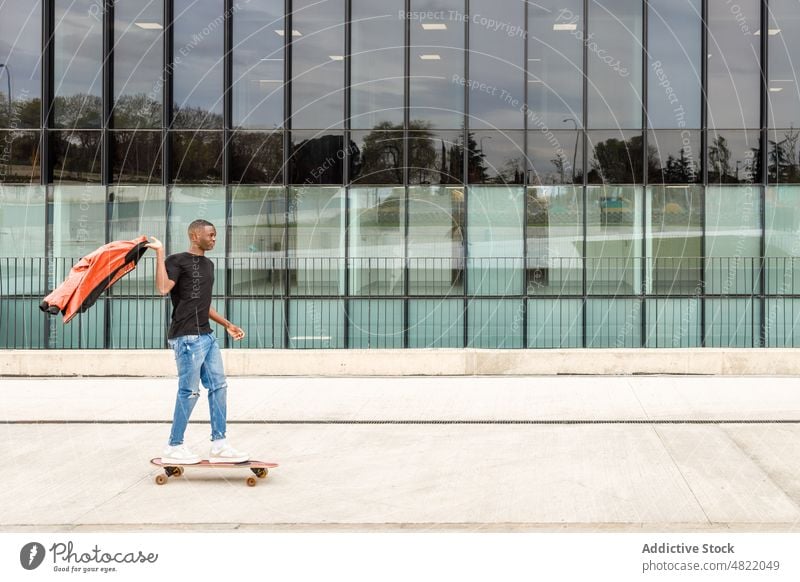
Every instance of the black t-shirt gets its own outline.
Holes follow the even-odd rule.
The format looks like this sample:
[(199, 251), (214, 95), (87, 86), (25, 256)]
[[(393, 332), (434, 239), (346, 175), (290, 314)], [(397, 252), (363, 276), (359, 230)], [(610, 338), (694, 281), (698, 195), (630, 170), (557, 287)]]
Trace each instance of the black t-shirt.
[(213, 262), (206, 257), (184, 252), (171, 255), (165, 259), (165, 265), (168, 278), (176, 283), (170, 292), (173, 309), (171, 323), (168, 334), (169, 339), (187, 335), (198, 335), (212, 332), (209, 322), (209, 311), (211, 304), (214, 275), (214, 269)]

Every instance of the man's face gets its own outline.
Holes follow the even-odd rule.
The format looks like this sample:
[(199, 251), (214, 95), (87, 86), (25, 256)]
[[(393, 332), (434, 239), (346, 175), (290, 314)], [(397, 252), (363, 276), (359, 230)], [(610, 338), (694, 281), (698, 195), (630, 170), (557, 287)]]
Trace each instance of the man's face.
[(204, 251), (209, 251), (214, 248), (216, 241), (216, 229), (212, 226), (203, 226), (193, 231), (191, 239), (198, 247)]

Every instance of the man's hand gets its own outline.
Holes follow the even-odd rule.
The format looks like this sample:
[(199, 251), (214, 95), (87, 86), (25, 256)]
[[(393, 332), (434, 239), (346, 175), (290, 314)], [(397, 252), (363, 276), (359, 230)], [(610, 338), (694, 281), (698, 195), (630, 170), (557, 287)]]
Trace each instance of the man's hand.
[(231, 324), (225, 328), (227, 332), (236, 342), (244, 338), (245, 334), (244, 330), (237, 326), (231, 323)]
[(153, 236), (147, 237), (152, 241), (144, 245), (146, 248), (150, 248), (157, 252), (164, 249), (163, 244), (160, 240)]

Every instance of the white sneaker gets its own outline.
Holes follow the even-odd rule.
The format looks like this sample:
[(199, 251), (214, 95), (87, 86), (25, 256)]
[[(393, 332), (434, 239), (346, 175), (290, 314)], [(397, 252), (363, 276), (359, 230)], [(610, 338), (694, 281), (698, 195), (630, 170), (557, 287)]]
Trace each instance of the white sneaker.
[(212, 443), (209, 459), (209, 463), (237, 463), (244, 462), (249, 460), (249, 455), (246, 453), (235, 449), (225, 442), (222, 446), (215, 447)]
[(167, 464), (171, 463), (178, 464), (195, 464), (200, 463), (201, 459), (200, 456), (194, 453), (184, 445), (171, 446), (167, 446), (162, 454), (162, 464)]

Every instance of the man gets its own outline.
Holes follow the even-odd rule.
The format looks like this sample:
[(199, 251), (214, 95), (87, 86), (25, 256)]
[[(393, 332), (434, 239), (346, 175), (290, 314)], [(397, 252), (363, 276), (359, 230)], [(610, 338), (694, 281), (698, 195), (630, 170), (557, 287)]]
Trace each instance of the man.
[(198, 218), (188, 226), (190, 251), (171, 255), (165, 261), (163, 244), (153, 236), (147, 247), (155, 251), (157, 260), (155, 287), (161, 295), (170, 293), (173, 310), (168, 336), (168, 343), (175, 353), (179, 383), (169, 444), (162, 454), (162, 463), (196, 464), (202, 461), (200, 457), (183, 444), (185, 431), (193, 409), (199, 397), (199, 385), (201, 381), (208, 390), (212, 440), (209, 462), (243, 462), (249, 459), (248, 454), (234, 449), (226, 440), (226, 401), (227, 387), (220, 350), (209, 323), (209, 318), (224, 326), (228, 334), (237, 342), (245, 336), (244, 331), (221, 316), (211, 306), (214, 271), (213, 262), (204, 255), (215, 247), (217, 229), (209, 222)]

